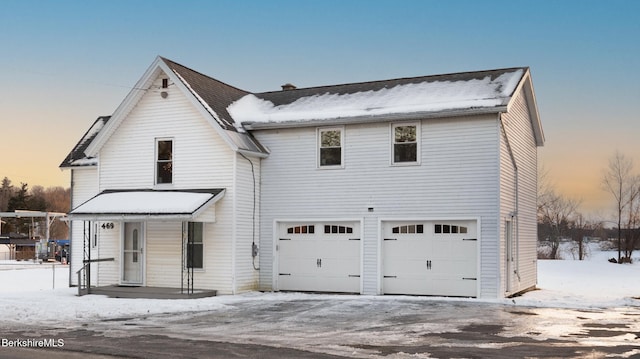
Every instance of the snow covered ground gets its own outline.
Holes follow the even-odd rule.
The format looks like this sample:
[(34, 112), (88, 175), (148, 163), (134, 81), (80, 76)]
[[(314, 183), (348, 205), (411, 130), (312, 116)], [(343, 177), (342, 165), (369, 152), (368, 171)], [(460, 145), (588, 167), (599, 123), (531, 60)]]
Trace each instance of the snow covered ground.
[[(180, 300), (116, 299), (94, 295), (77, 297), (77, 288), (68, 288), (68, 266), (56, 265), (54, 269), (50, 264), (31, 264), (24, 262), (0, 261), (0, 304), (3, 322), (21, 323), (64, 324), (70, 327), (97, 319), (101, 320), (161, 313), (184, 313), (231, 309), (235, 303), (251, 301), (286, 301), (302, 299), (327, 298), (332, 295), (292, 293), (263, 293), (255, 292), (242, 295)], [(592, 308), (613, 308), (640, 305), (640, 287), (640, 258), (634, 258), (635, 263), (622, 265), (609, 263), (608, 258), (617, 257), (617, 252), (600, 252), (596, 246), (591, 246), (591, 255), (586, 261), (568, 260), (538, 260), (538, 289), (515, 298), (494, 300), (453, 298), (444, 299), (452, 301), (477, 301), (522, 306), (583, 309)], [(370, 298), (374, 301), (395, 300), (397, 296), (372, 297), (336, 295), (341, 300)], [(444, 298), (428, 297), (411, 297), (416, 300), (433, 301), (442, 301)]]

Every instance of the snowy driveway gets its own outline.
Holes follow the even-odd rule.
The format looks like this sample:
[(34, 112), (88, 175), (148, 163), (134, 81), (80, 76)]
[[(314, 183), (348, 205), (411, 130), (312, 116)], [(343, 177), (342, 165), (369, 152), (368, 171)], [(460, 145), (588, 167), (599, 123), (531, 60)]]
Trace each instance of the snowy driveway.
[(47, 338), (65, 338), (65, 350), (130, 357), (179, 358), (239, 357), (280, 358), (324, 358), (339, 357), (362, 358), (467, 358), (582, 357), (589, 358), (612, 357), (629, 358), (640, 353), (640, 307), (629, 306), (622, 308), (586, 309), (535, 308), (503, 303), (480, 303), (470, 300), (440, 300), (417, 297), (368, 297), (358, 296), (253, 293), (232, 298), (219, 308), (200, 312), (155, 314), (87, 321), (74, 327), (13, 328), (9, 333)]

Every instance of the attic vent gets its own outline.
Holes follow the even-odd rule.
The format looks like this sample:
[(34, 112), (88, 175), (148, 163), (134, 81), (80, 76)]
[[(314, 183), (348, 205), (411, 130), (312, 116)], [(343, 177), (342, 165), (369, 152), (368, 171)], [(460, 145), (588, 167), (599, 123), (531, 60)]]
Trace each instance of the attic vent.
[(162, 79), (162, 88), (168, 88), (168, 79)]
[(283, 91), (293, 90), (296, 89), (296, 86), (290, 83), (285, 83), (287, 84), (281, 85)]

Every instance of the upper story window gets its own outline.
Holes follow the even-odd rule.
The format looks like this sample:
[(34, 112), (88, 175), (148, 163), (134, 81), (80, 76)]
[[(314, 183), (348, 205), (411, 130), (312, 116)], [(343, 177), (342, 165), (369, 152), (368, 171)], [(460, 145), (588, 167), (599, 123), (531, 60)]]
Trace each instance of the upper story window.
[(318, 156), (318, 163), (319, 167), (342, 167), (343, 159), (343, 128), (325, 128), (318, 130), (318, 143), (319, 147)]
[(415, 164), (419, 163), (418, 157), (419, 149), (419, 128), (418, 123), (410, 123), (406, 124), (392, 124), (392, 164)]
[(169, 139), (157, 139), (156, 142), (156, 184), (169, 184), (173, 183), (173, 140)]

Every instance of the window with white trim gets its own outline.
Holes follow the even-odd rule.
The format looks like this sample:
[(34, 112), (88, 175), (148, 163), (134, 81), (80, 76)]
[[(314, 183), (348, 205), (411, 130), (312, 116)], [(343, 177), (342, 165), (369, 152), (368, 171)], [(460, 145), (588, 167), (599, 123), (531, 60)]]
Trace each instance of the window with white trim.
[(203, 228), (204, 226), (202, 222), (188, 222), (188, 230), (187, 253), (187, 268), (203, 269), (204, 258), (203, 237)]
[(415, 164), (419, 163), (419, 128), (418, 123), (404, 123), (400, 124), (392, 124), (391, 130), (392, 140), (392, 164)]
[(156, 139), (156, 184), (169, 184), (173, 183), (173, 139)]
[(343, 128), (322, 128), (318, 130), (318, 167), (326, 168), (329, 167), (342, 167), (343, 159)]

